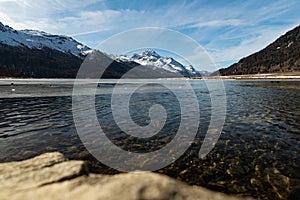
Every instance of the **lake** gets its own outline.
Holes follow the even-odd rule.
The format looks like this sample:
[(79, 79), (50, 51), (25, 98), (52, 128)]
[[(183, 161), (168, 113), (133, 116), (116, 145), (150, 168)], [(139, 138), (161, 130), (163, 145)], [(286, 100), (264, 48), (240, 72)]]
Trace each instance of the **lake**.
[[(204, 80), (188, 80), (195, 92), (200, 110), (200, 121), (197, 133), (187, 151), (177, 160), (157, 171), (191, 184), (201, 185), (214, 190), (241, 195), (248, 195), (263, 199), (296, 199), (300, 194), (300, 81), (245, 81), (227, 80), (223, 81), (226, 94), (227, 108), (226, 117), (221, 135), (215, 146), (209, 154), (203, 158), (199, 158), (198, 153), (210, 124), (211, 116), (211, 104), (210, 93)], [(38, 80), (26, 79), (0, 79), (0, 162), (16, 161), (30, 158), (45, 152), (60, 151), (70, 159), (81, 159), (89, 161), (93, 172), (111, 174), (118, 173), (118, 171), (98, 162), (86, 149), (79, 137), (75, 128), (72, 111), (72, 100), (73, 80), (64, 79), (42, 79)], [(139, 88), (130, 98), (129, 113), (133, 121), (140, 126), (146, 126), (150, 123), (149, 110), (153, 104), (161, 104), (165, 109), (167, 118), (165, 121), (156, 115), (156, 120), (165, 122), (163, 128), (158, 134), (148, 138), (140, 138), (129, 136), (120, 129), (114, 120), (111, 107), (112, 92), (116, 84), (114, 80), (104, 80), (96, 87), (95, 108), (97, 119), (110, 141), (127, 151), (145, 153), (155, 151), (170, 143), (175, 136), (180, 124), (180, 103), (172, 91), (186, 92), (184, 88), (179, 87), (181, 80), (175, 80), (172, 88), (166, 88), (154, 81)], [(144, 83), (140, 80), (121, 84), (123, 91), (119, 91), (120, 95), (116, 97), (121, 102), (125, 92), (136, 84)], [(82, 84), (81, 92), (85, 95), (90, 94), (95, 88), (87, 82)], [(87, 125), (86, 134), (93, 131), (89, 126), (89, 119), (86, 115), (82, 122)], [(189, 123), (185, 130), (188, 134)], [(82, 105), (86, 103), (83, 98)], [(127, 123), (125, 118), (122, 123)]]

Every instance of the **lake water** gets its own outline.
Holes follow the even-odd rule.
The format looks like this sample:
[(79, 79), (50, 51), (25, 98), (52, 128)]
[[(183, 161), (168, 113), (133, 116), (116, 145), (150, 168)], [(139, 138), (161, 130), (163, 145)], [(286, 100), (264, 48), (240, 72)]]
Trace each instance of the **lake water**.
[[(248, 195), (263, 199), (298, 199), (300, 194), (300, 81), (224, 81), (227, 103), (227, 110), (225, 123), (221, 135), (214, 149), (205, 158), (199, 158), (198, 153), (209, 124), (211, 116), (211, 102), (208, 90), (203, 80), (189, 80), (196, 94), (200, 109), (200, 121), (198, 133), (190, 147), (179, 159), (158, 171), (188, 183), (204, 186), (214, 190), (243, 195)], [(113, 174), (118, 172), (100, 163), (88, 153), (77, 134), (72, 115), (72, 95), (73, 82), (69, 80), (53, 80), (8, 79), (0, 81), (0, 162), (23, 160), (49, 151), (61, 151), (67, 158), (88, 160), (94, 172)], [(95, 105), (98, 121), (109, 139), (126, 151), (139, 152), (150, 152), (161, 148), (170, 142), (175, 135), (180, 123), (180, 109), (179, 102), (171, 91), (155, 83), (144, 85), (130, 98), (130, 114), (133, 121), (141, 126), (146, 126), (150, 119), (148, 115), (151, 105), (160, 104), (166, 108), (167, 116), (166, 124), (159, 134), (150, 138), (139, 139), (127, 135), (120, 130), (114, 120), (111, 111), (111, 93), (115, 85), (113, 80), (107, 80), (100, 84), (96, 92)], [(89, 94), (92, 86), (85, 83), (82, 87), (82, 93)], [(182, 88), (177, 87), (181, 80), (176, 80), (173, 89), (185, 92)], [(123, 84), (124, 92), (136, 82)]]

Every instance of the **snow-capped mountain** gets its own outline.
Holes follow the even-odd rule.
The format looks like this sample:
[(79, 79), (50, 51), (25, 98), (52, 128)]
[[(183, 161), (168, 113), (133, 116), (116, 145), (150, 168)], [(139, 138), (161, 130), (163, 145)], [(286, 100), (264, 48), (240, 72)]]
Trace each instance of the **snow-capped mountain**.
[(154, 66), (153, 70), (158, 69), (163, 69), (169, 71), (169, 72), (178, 73), (184, 76), (200, 76), (200, 73), (194, 69), (194, 67), (190, 65), (186, 66), (183, 65), (171, 57), (163, 57), (153, 50), (147, 50), (139, 54), (133, 54), (133, 56), (123, 55), (112, 55), (111, 57), (117, 61), (121, 62), (125, 62), (132, 61), (145, 66)]
[(4, 26), (0, 21), (0, 43), (10, 46), (17, 46), (26, 47), (31, 49), (35, 48), (36, 49), (40, 49), (45, 47), (66, 53), (69, 53), (74, 55), (80, 57), (84, 56), (92, 50), (90, 48), (76, 41), (70, 37), (57, 35), (53, 35), (46, 33), (42, 31), (30, 30), (22, 30), (18, 31), (8, 26)]
[[(19, 77), (42, 78), (75, 78), (79, 68), (87, 55), (95, 51), (71, 38), (72, 37), (57, 35), (52, 35), (41, 31), (33, 30), (14, 30), (13, 28), (3, 25), (0, 21), (0, 76), (7, 77)], [(128, 71), (138, 66), (142, 66), (138, 71), (139, 73), (133, 76), (137, 78), (145, 78), (179, 77), (182, 75), (186, 77), (197, 76), (202, 75), (191, 66), (184, 66), (173, 58), (169, 57), (162, 57), (151, 49), (140, 54), (134, 54), (132, 57), (123, 55), (119, 56), (109, 57), (104, 52), (97, 51), (100, 56), (104, 59), (111, 59), (111, 65), (104, 76), (106, 78), (120, 78)], [(99, 63), (100, 68), (103, 63)]]

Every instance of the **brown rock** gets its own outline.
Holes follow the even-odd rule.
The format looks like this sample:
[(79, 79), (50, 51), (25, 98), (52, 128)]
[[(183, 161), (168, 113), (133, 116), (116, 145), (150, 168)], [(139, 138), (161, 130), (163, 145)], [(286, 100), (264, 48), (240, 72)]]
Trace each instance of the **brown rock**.
[(112, 175), (88, 174), (87, 167), (83, 161), (66, 161), (60, 153), (48, 153), (29, 160), (18, 162), (0, 164), (0, 189), (1, 199), (28, 199), (32, 200), (37, 199), (67, 199), (112, 200), (154, 200), (158, 199), (183, 200), (193, 199), (197, 200), (206, 199), (220, 200), (233, 199), (240, 199), (240, 198), (227, 195), (196, 186), (190, 186), (163, 175), (150, 172), (135, 172)]

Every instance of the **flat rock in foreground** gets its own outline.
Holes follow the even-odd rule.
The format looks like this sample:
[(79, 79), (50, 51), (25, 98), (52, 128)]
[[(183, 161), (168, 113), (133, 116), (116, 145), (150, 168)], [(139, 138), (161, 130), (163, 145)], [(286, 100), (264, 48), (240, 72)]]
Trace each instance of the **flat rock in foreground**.
[(0, 194), (1, 199), (28, 199), (32, 200), (37, 199), (87, 199), (91, 200), (95, 199), (100, 200), (104, 199), (119, 200), (159, 200), (163, 199), (178, 200), (196, 199), (199, 200), (203, 199), (208, 200), (208, 199), (217, 200), (242, 199), (216, 192), (197, 186), (190, 186), (163, 175), (150, 172), (138, 172), (124, 173), (116, 175), (102, 175), (89, 173), (88, 169), (84, 161), (67, 161), (62, 154), (55, 152), (53, 153), (47, 153), (25, 161), (6, 163), (0, 164)]

